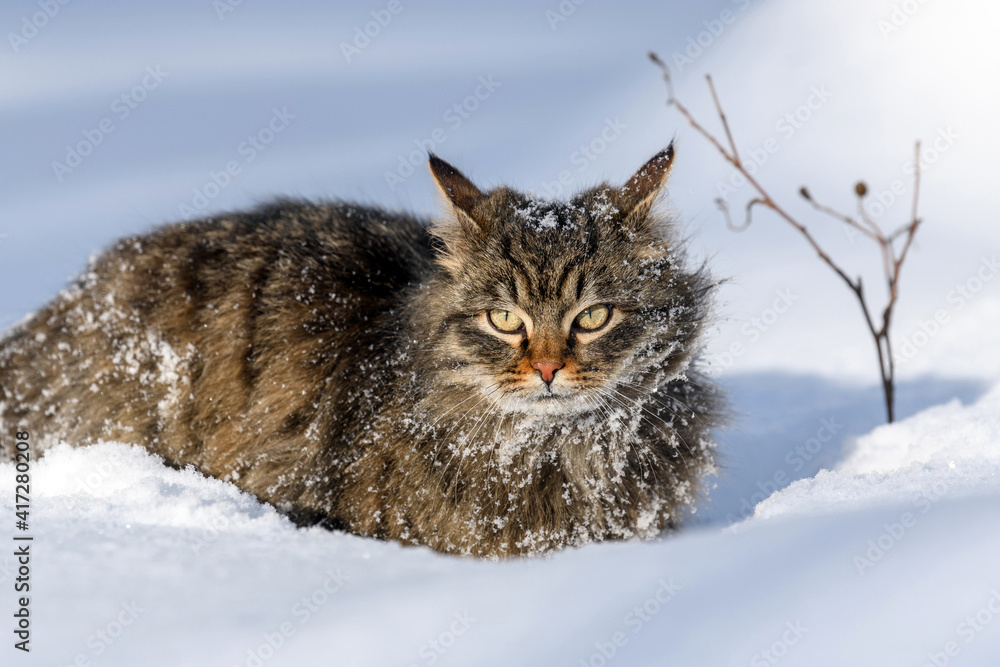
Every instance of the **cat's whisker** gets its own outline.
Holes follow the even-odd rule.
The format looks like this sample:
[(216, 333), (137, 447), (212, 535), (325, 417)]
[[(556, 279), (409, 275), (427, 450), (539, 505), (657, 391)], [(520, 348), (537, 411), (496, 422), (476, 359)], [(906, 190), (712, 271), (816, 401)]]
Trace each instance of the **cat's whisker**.
[[(638, 401), (634, 399), (630, 399), (616, 390), (612, 390), (624, 398), (630, 400), (650, 417), (658, 421), (675, 436), (678, 441), (684, 446), (685, 452), (683, 452), (675, 444), (672, 448), (673, 452), (670, 457), (681, 460), (689, 477), (693, 474), (687, 461), (688, 457), (693, 451), (690, 445), (673, 425), (667, 422), (663, 418), (649, 410)], [(648, 418), (646, 422), (651, 426), (656, 429), (669, 440), (672, 440)]]
[(513, 413), (503, 412), (502, 410), (500, 418), (494, 430), (493, 436), (490, 442), (490, 455), (487, 466), (486, 480), (491, 482), (491, 475), (495, 456), (502, 430), (505, 420), (510, 419), (513, 425)]
[[(611, 413), (611, 408), (607, 403), (606, 399), (598, 394), (594, 396), (584, 396), (585, 401), (596, 407), (596, 411), (601, 413), (604, 417), (606, 423), (611, 423), (613, 420)], [(636, 460), (640, 463), (640, 476), (645, 477), (642, 473), (642, 466), (644, 462), (647, 468), (647, 472), (651, 471), (651, 464), (646, 457), (645, 459), (637, 446), (629, 440), (625, 441), (632, 449), (636, 456)]]
[[(683, 439), (673, 426), (665, 421), (662, 417), (651, 411), (643, 405), (642, 400), (653, 398), (648, 395), (642, 399), (635, 397), (631, 397), (615, 388), (609, 386), (608, 390), (618, 397), (623, 401), (627, 401), (630, 404), (638, 408), (648, 416), (656, 419), (673, 433), (683, 442)], [(677, 416), (674, 412), (672, 415)]]
[[(491, 473), (497, 448), (500, 446), (500, 439), (503, 432), (504, 421), (510, 419), (510, 428), (513, 429), (524, 400), (523, 396), (514, 396), (515, 404), (514, 409), (503, 411), (500, 419), (495, 430), (494, 437), (491, 446), (490, 457), (487, 472), (487, 480), (491, 479), (490, 473)], [(496, 487), (498, 492), (507, 493), (508, 491), (506, 484), (502, 483)], [(493, 501), (497, 501), (495, 494)], [(501, 475), (501, 482), (504, 475)]]
[[(680, 399), (675, 396), (671, 395), (665, 398), (654, 393), (649, 394), (650, 398), (658, 402), (673, 413), (676, 416), (680, 417), (672, 407), (664, 402), (667, 398), (679, 404), (687, 410), (689, 414), (684, 418), (693, 418), (698, 421), (699, 425), (708, 432), (714, 425), (707, 422), (698, 412), (694, 410)], [(629, 383), (626, 381), (619, 381), (619, 383), (629, 384), (640, 388), (643, 386), (633, 383)], [(637, 371), (640, 373), (651, 373), (656, 371), (655, 370)]]
[[(489, 399), (491, 395), (500, 389), (498, 382), (497, 386), (489, 393), (481, 396), (477, 402), (463, 414), (461, 418), (455, 420), (451, 427), (440, 441), (432, 456), (432, 460), (436, 461), (438, 453), (443, 446), (448, 445), (459, 450), (460, 446), (458, 443), (450, 443), (451, 437), (458, 429), (462, 427), (467, 417), (480, 405), (485, 401)], [(440, 474), (445, 475), (452, 460), (454, 460), (455, 455), (453, 452), (452, 456), (442, 470)]]
[[(457, 403), (440, 415), (434, 421), (430, 426), (431, 429), (456, 409), (473, 399), (478, 395), (474, 392), (470, 392), (468, 396)], [(483, 391), (489, 390), (499, 386), (501, 383), (498, 381), (485, 387)]]
[[(640, 418), (644, 420), (648, 425), (660, 432), (663, 437), (669, 441), (674, 440), (651, 420), (650, 417), (657, 420), (679, 440), (684, 444), (686, 449), (690, 450), (690, 448), (675, 428), (660, 417), (646, 408), (637, 400), (631, 398), (617, 390), (609, 387), (604, 389), (609, 392), (607, 396), (614, 399), (627, 410), (632, 406), (640, 410)], [(672, 458), (681, 458), (683, 464), (687, 467), (687, 462), (683, 457), (679, 457), (674, 446), (675, 452)]]
[(509, 420), (511, 429), (515, 428), (514, 427), (524, 400), (522, 396), (514, 396), (515, 404), (514, 409), (504, 410), (502, 405), (500, 406), (501, 410), (501, 417), (494, 430), (491, 449), (490, 464), (491, 466), (493, 461), (495, 450), (499, 445), (503, 433), (504, 421)]
[[(614, 419), (611, 414), (612, 409), (607, 400), (610, 396), (603, 396), (598, 393), (594, 398), (597, 400), (599, 406), (602, 406), (602, 411), (609, 425)], [(630, 439), (626, 439), (626, 444), (630, 447), (635, 454), (636, 458), (640, 465), (640, 475), (642, 471), (641, 467), (644, 460), (643, 455), (638, 448)], [(652, 469), (651, 463), (647, 460), (645, 460), (648, 470)]]
[[(487, 405), (485, 411), (481, 414), (472, 430), (466, 437), (466, 446), (461, 449), (461, 456), (456, 466), (456, 470), (449, 489), (447, 489), (445, 495), (450, 495), (452, 489), (454, 489), (456, 494), (455, 500), (458, 501), (458, 487), (460, 480), (462, 470), (462, 466), (468, 453), (472, 451), (473, 455), (477, 455), (475, 440), (476, 436), (481, 428), (492, 415), (498, 404), (497, 399), (492, 399), (491, 403)], [(452, 461), (459, 454), (455, 453), (452, 457)]]
[[(491, 386), (492, 390), (485, 394), (468, 410), (458, 419), (439, 445), (438, 449), (450, 440), (453, 433), (464, 425), (467, 417), (481, 405), (485, 401), (490, 400), (496, 402), (492, 397), (495, 393), (502, 390), (501, 383), (498, 382)], [(474, 447), (469, 431), (467, 431), (464, 438), (464, 445), (462, 446), (456, 443), (452, 443), (458, 451), (464, 448)], [(457, 450), (453, 454), (442, 470), (442, 476), (446, 473), (451, 464), (455, 459), (457, 455)], [(476, 423), (477, 426), (488, 413), (479, 417)], [(488, 409), (491, 404), (487, 404)]]
[[(630, 439), (626, 441), (632, 448), (636, 455), (637, 459), (641, 463), (645, 462), (647, 467), (647, 471), (652, 472), (653, 466), (652, 459), (652, 454), (648, 448), (643, 447), (644, 454), (639, 449)], [(627, 412), (630, 411), (628, 406), (617, 399), (612, 394), (600, 396), (602, 402), (606, 405), (610, 412), (611, 406), (607, 404), (609, 399), (614, 399), (619, 406)], [(610, 413), (607, 419), (611, 420)]]

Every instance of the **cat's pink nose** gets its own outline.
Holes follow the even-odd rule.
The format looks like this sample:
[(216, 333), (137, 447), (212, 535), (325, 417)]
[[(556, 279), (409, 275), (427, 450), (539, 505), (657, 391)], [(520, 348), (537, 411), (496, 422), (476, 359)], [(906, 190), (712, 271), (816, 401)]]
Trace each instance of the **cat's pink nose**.
[(539, 371), (544, 382), (549, 383), (553, 381), (555, 372), (563, 367), (565, 364), (556, 362), (534, 362), (530, 365), (535, 369)]

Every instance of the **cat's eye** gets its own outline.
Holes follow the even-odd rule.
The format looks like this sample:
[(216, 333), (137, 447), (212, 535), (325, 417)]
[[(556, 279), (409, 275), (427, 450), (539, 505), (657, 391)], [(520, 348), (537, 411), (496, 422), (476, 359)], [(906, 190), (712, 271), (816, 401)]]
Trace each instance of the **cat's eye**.
[(507, 310), (499, 309), (494, 309), (489, 311), (488, 318), (491, 324), (497, 329), (505, 333), (515, 333), (523, 327), (523, 320), (514, 313)]
[(575, 326), (586, 331), (591, 331), (599, 329), (605, 325), (609, 319), (610, 311), (609, 307), (603, 304), (597, 304), (587, 308), (578, 314), (574, 321)]

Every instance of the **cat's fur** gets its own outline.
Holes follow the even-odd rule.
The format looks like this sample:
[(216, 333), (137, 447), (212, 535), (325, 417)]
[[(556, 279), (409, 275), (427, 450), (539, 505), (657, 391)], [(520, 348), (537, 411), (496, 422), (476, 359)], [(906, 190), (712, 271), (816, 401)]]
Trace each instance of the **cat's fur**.
[[(713, 287), (704, 272), (684, 268), (672, 224), (652, 208), (669, 169), (674, 151), (670, 147), (653, 158), (621, 189), (602, 184), (565, 202), (540, 202), (507, 187), (483, 193), (451, 166), (432, 156), (430, 167), (449, 211), (429, 227), (422, 219), (373, 207), (281, 201), (257, 210), (171, 226), (120, 241), (96, 260), (72, 287), (0, 341), (0, 421), (8, 443), (16, 426), (44, 443), (112, 440), (141, 444), (175, 466), (187, 465), (235, 484), (304, 523), (314, 523), (455, 553), (502, 557), (603, 540), (655, 535), (675, 524), (713, 463), (708, 434), (718, 415), (717, 395), (711, 383), (691, 369)], [(611, 320), (600, 333), (573, 329), (573, 316), (592, 304), (611, 304)], [(486, 313), (496, 307), (523, 314), (527, 328), (520, 336), (492, 331)], [(548, 387), (531, 363), (563, 364)]]

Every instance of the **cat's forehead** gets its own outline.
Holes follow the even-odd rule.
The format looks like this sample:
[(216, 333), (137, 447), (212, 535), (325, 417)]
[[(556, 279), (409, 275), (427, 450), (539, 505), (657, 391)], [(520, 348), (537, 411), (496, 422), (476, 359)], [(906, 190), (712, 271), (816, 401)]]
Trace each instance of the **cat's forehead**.
[[(506, 193), (502, 200), (494, 202), (494, 224), (491, 228), (490, 240), (476, 264), (481, 268), (487, 266), (486, 279), (477, 281), (478, 289), (504, 301), (524, 305), (562, 304), (569, 305), (606, 297), (625, 298), (642, 289), (641, 281), (626, 280), (640, 264), (637, 254), (641, 248), (629, 242), (620, 227), (621, 216), (612, 199), (597, 190), (565, 201), (536, 198), (517, 192)], [(474, 271), (475, 275), (482, 279), (483, 271)]]
[(515, 191), (508, 191), (493, 201), (491, 236), (508, 250), (517, 249), (544, 257), (554, 252), (564, 255), (574, 255), (579, 260), (594, 253), (598, 246), (616, 237), (617, 221), (620, 212), (611, 197), (604, 195), (581, 194), (569, 200), (556, 200), (546, 199)]
[(584, 211), (579, 207), (566, 202), (526, 198), (518, 200), (511, 200), (507, 211), (508, 221), (514, 227), (523, 226), (529, 231), (539, 232), (570, 231), (577, 229), (579, 225), (586, 222)]
[(599, 222), (611, 223), (620, 212), (607, 190), (599, 190), (578, 195), (568, 201), (546, 199), (520, 193), (514, 196), (505, 197), (501, 206), (510, 224), (523, 227), (530, 231), (543, 233), (548, 232), (564, 232), (583, 231)]

